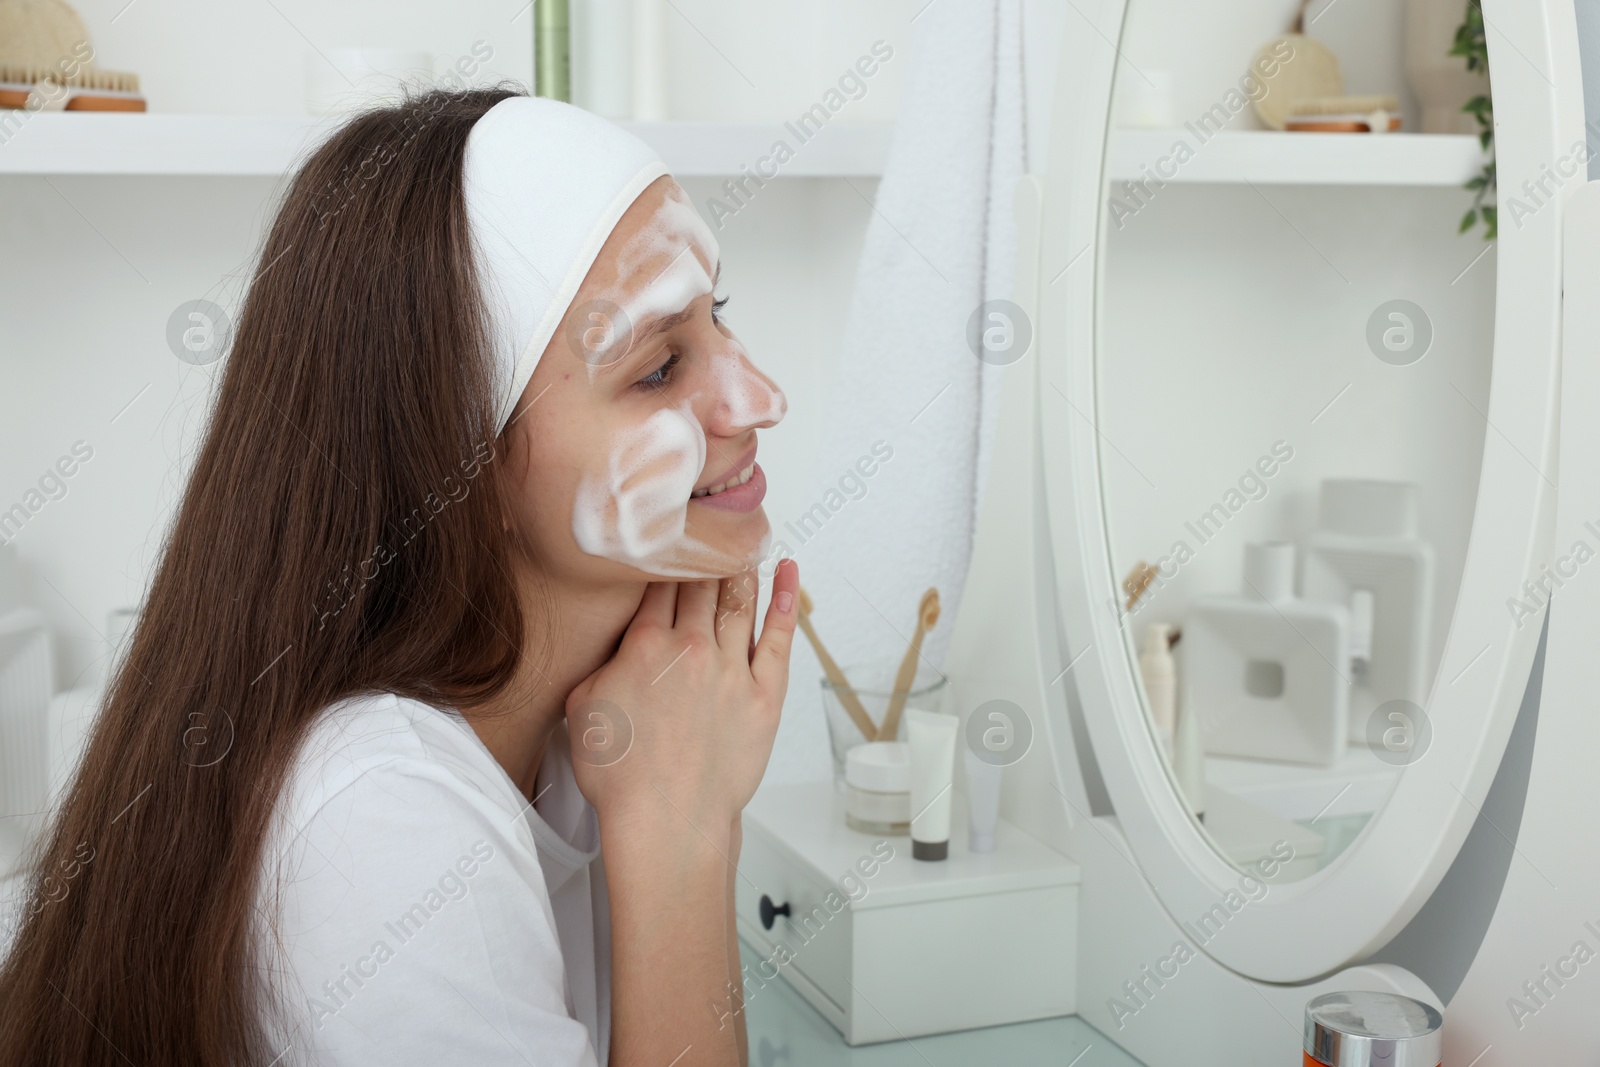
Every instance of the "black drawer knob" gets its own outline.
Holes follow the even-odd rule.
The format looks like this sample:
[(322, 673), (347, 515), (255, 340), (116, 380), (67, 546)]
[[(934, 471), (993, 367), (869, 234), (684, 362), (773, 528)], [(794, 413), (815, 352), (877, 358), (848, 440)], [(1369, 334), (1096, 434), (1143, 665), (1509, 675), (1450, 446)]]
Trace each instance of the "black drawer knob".
[(760, 917), (764, 929), (771, 930), (778, 915), (788, 916), (792, 914), (790, 905), (787, 901), (781, 905), (775, 905), (768, 894), (762, 894), (759, 905)]

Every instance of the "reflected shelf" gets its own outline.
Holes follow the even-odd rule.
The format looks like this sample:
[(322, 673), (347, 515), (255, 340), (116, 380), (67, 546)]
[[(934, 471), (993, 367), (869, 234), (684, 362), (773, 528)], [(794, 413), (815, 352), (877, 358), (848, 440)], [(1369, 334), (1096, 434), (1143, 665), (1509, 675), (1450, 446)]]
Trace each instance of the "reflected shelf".
[(1112, 132), (1107, 168), (1114, 183), (1152, 179), (1165, 182), (1227, 184), (1244, 183), (1310, 185), (1461, 186), (1479, 172), (1486, 158), (1475, 136), (1413, 133), (1345, 134), (1262, 131), (1208, 131), (1192, 124), (1167, 130), (1124, 129)]
[(1284, 819), (1294, 821), (1376, 812), (1384, 804), (1403, 768), (1380, 760), (1368, 746), (1352, 744), (1345, 755), (1332, 766), (1317, 766), (1211, 755), (1206, 755), (1205, 776), (1208, 785), (1221, 788)]
[(1290, 846), (1292, 862), (1285, 863), (1281, 878), (1292, 881), (1307, 877), (1336, 860), (1388, 800), (1403, 768), (1380, 760), (1369, 747), (1354, 744), (1336, 764), (1324, 767), (1212, 755), (1205, 756), (1206, 808), (1205, 829), (1216, 846), (1235, 864), (1245, 868), (1273, 854), (1282, 860), (1283, 844)]

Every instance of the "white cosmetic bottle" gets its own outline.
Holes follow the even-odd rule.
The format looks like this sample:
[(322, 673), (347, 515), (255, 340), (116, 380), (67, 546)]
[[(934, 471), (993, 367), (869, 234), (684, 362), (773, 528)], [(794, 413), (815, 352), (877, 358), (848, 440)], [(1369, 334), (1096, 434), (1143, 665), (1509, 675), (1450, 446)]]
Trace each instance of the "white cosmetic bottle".
[(963, 747), (969, 819), (968, 840), (969, 851), (975, 853), (994, 851), (1001, 794), (1003, 765), (990, 762), (969, 747)]
[(1145, 646), (1139, 658), (1140, 671), (1144, 686), (1150, 716), (1163, 751), (1170, 759), (1173, 755), (1174, 733), (1176, 721), (1176, 665), (1170, 650), (1173, 627), (1169, 624), (1152, 624), (1147, 628)]
[(947, 859), (950, 831), (955, 748), (959, 719), (953, 715), (908, 707), (904, 714), (911, 751), (910, 826), (913, 859), (928, 861), (941, 861)]
[(1204, 745), (1199, 721), (1192, 707), (1184, 707), (1178, 712), (1173, 748), (1173, 772), (1179, 792), (1187, 808), (1197, 821), (1203, 822), (1206, 808)]

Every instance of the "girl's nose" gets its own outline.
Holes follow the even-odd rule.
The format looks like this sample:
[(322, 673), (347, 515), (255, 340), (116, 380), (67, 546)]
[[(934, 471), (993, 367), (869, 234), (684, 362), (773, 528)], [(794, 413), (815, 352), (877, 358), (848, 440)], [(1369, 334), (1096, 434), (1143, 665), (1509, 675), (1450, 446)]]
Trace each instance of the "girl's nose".
[(748, 358), (742, 346), (735, 341), (711, 362), (710, 373), (711, 409), (708, 416), (707, 432), (718, 436), (731, 437), (750, 429), (771, 427), (782, 419), (787, 409), (786, 397), (777, 385), (758, 370)]

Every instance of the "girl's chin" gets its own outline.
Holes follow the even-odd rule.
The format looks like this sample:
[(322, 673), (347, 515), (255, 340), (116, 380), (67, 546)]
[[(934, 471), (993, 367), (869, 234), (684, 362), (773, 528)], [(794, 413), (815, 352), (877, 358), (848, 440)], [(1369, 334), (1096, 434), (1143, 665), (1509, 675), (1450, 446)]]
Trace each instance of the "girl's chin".
[(733, 577), (757, 568), (766, 562), (773, 541), (770, 524), (760, 508), (734, 517), (737, 521), (695, 522), (692, 517), (687, 529), (671, 543), (646, 556), (630, 556), (621, 552), (591, 553), (578, 548), (590, 567), (603, 560), (607, 572), (613, 577), (627, 576), (630, 580), (666, 581), (714, 580)]
[(763, 508), (759, 507), (744, 513), (722, 512), (711, 512), (702, 517), (691, 514), (686, 530), (686, 539), (711, 551), (739, 558), (758, 551), (771, 534), (771, 526)]
[(707, 577), (732, 577), (757, 567), (764, 561), (771, 539), (771, 527), (764, 511), (759, 507), (750, 512), (737, 515), (722, 514), (718, 519), (738, 521), (721, 521), (703, 524), (697, 531), (692, 523), (688, 535), (695, 541), (694, 551), (687, 553), (683, 562), (693, 570), (705, 572)]

